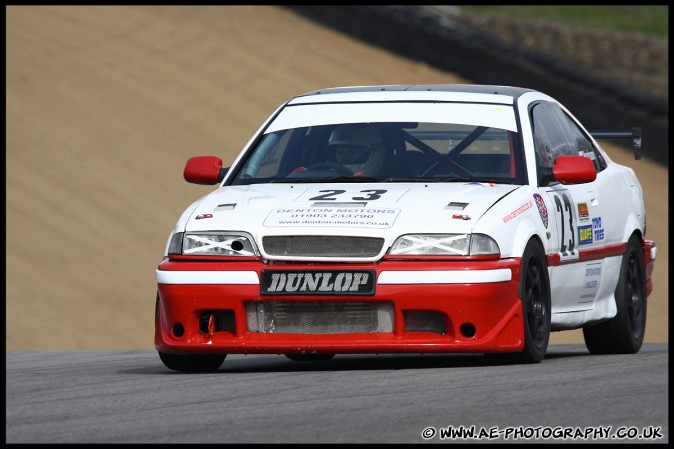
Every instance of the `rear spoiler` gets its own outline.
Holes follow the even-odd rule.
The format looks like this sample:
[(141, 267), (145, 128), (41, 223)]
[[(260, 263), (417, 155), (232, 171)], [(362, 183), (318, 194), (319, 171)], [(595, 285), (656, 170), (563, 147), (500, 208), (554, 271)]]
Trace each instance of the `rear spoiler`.
[(621, 131), (590, 131), (591, 136), (596, 139), (619, 140), (632, 140), (635, 158), (637, 160), (641, 159), (641, 146), (642, 142), (641, 133), (641, 127), (634, 127), (631, 131), (627, 130)]

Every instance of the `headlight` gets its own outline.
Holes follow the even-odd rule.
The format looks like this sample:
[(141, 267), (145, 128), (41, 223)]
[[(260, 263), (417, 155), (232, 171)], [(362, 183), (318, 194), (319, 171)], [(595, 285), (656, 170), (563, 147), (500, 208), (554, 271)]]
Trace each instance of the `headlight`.
[(252, 242), (252, 238), (242, 233), (222, 232), (195, 232), (193, 233), (176, 233), (173, 238), (169, 247), (169, 254), (198, 255), (233, 256), (256, 256), (256, 250)]
[(492, 238), (486, 235), (482, 234), (472, 234), (470, 250), (470, 255), (500, 255), (500, 249), (496, 241)]
[(459, 256), (480, 255), (496, 255), (500, 254), (500, 249), (495, 240), (488, 236), (483, 234), (413, 234), (399, 237), (393, 244), (389, 254), (394, 255), (455, 255)]
[(184, 233), (179, 232), (173, 234), (170, 241), (169, 245), (168, 254), (178, 254), (178, 255), (182, 253), (182, 242)]

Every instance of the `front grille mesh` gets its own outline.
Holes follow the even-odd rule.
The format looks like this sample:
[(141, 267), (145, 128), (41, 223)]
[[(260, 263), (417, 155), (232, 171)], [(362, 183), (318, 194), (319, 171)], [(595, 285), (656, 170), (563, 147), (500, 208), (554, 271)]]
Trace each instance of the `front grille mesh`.
[(373, 257), (379, 254), (384, 243), (384, 238), (341, 236), (267, 236), (262, 238), (262, 245), (266, 253), (273, 256), (319, 257)]
[(348, 302), (326, 301), (271, 301), (267, 302), (248, 302), (246, 305), (248, 332), (303, 334), (338, 334), (361, 333), (392, 333), (394, 315), (393, 304), (389, 302)]

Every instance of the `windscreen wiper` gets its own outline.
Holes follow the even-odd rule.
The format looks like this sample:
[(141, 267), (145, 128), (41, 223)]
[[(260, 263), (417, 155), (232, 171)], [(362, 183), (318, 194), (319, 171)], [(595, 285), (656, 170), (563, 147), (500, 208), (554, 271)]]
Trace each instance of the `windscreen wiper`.
[(353, 176), (342, 175), (328, 178), (302, 178), (298, 177), (288, 178), (279, 178), (270, 180), (270, 183), (338, 183), (340, 182), (345, 183), (354, 182), (352, 183), (371, 182), (382, 182), (381, 178), (362, 176)]
[(486, 183), (504, 183), (504, 180), (498, 180), (489, 178), (469, 177), (446, 177), (444, 178), (432, 178), (427, 181), (432, 182), (465, 182)]

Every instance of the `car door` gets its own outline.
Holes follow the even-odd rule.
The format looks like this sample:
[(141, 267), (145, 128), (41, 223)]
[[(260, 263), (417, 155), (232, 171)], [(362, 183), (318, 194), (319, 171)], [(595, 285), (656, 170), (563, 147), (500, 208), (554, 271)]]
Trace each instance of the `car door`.
[(590, 141), (572, 119), (556, 103), (541, 101), (534, 104), (530, 110), (531, 121), (536, 151), (539, 187), (549, 205), (550, 229), (548, 253), (553, 313), (574, 312), (593, 309), (596, 300), (605, 294), (601, 292), (604, 263), (603, 258), (593, 258), (594, 250), (604, 245), (604, 230), (602, 220), (604, 205), (596, 182), (571, 185), (564, 185), (557, 182), (545, 182), (543, 175), (546, 169), (550, 169), (558, 156), (584, 155), (593, 160), (598, 171), (604, 170), (605, 163)]

